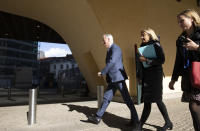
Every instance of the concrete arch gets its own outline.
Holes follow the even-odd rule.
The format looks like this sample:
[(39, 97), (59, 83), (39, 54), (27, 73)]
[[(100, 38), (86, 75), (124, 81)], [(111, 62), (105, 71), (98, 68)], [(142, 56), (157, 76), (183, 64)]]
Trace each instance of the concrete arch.
[[(59, 33), (66, 42), (69, 43), (70, 48), (72, 51), (75, 58), (78, 63), (80, 68), (88, 83), (90, 88), (91, 94), (96, 94), (96, 88), (95, 90), (96, 85), (104, 84), (103, 80), (97, 78), (97, 73), (99, 70), (98, 64), (96, 64), (96, 59), (103, 67), (104, 60), (104, 53), (101, 52), (106, 50), (101, 45), (101, 38), (102, 32), (97, 20), (95, 16), (87, 2), (82, 0), (72, 0), (64, 1), (66, 0), (56, 1), (51, 1), (46, 0), (42, 1), (30, 1), (22, 0), (17, 2), (13, 1), (1, 1), (1, 10), (11, 13), (30, 18), (32, 18), (48, 25)], [(101, 55), (99, 56), (98, 54), (103, 54), (103, 56)]]
[(176, 14), (185, 9), (192, 8), (199, 10), (196, 5), (196, 0), (178, 2), (175, 0), (168, 1), (152, 0), (128, 0), (124, 1), (120, 0), (61, 0), (57, 1), (41, 0), (20, 0), (16, 1), (10, 0), (0, 0), (0, 10), (23, 16), (35, 19), (50, 26), (60, 34), (69, 45), (78, 64), (89, 85), (92, 94), (96, 94), (96, 86), (100, 84), (105, 84), (104, 80), (97, 77), (97, 73), (104, 65), (104, 61), (106, 49), (101, 44), (101, 35), (105, 32), (113, 33), (116, 42), (122, 49), (124, 57), (124, 61), (125, 67), (129, 76), (129, 89), (132, 96), (136, 95), (134, 61), (134, 45), (136, 42), (139, 46), (140, 41), (139, 34), (140, 30), (145, 26), (151, 26), (161, 37), (162, 45), (165, 51), (166, 58), (166, 62), (164, 65), (164, 70), (166, 75), (170, 76), (173, 69), (173, 65), (175, 53), (174, 45), (176, 38), (180, 31), (176, 23)]

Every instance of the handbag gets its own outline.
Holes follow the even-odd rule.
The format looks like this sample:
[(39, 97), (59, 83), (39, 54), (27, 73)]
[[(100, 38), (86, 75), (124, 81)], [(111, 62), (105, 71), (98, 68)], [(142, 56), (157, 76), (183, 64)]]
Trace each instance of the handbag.
[(192, 87), (200, 89), (200, 62), (196, 61), (195, 61), (191, 63), (191, 74), (190, 78)]

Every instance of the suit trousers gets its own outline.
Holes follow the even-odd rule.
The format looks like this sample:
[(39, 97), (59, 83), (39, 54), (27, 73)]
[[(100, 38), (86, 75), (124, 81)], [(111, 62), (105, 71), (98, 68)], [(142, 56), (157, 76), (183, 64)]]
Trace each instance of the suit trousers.
[(101, 106), (97, 112), (97, 114), (96, 112), (97, 117), (101, 118), (105, 112), (107, 108), (113, 97), (114, 96), (117, 89), (119, 90), (122, 96), (124, 101), (130, 110), (131, 114), (131, 121), (136, 122), (140, 121), (138, 120), (138, 116), (134, 105), (132, 100), (129, 94), (125, 81), (119, 81), (121, 82), (112, 83), (108, 84), (108, 86), (106, 92), (104, 94), (103, 101)]

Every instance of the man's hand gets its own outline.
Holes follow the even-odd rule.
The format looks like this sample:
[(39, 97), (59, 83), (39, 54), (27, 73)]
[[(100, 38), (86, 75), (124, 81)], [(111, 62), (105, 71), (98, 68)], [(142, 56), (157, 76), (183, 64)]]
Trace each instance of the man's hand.
[(169, 88), (172, 90), (174, 90), (174, 86), (175, 82), (174, 80), (171, 80), (169, 84)]
[(197, 50), (199, 46), (199, 45), (195, 43), (195, 42), (188, 38), (186, 39), (190, 42), (188, 42), (182, 46), (184, 47), (188, 50)]
[(98, 72), (98, 76), (101, 77), (102, 76), (101, 72)]

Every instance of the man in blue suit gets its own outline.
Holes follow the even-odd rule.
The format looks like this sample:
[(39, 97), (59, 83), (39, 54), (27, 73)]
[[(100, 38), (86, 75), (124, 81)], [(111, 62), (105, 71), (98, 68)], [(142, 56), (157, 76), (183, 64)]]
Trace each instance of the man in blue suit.
[(96, 115), (89, 116), (88, 119), (90, 121), (96, 124), (98, 124), (101, 120), (101, 119), (107, 108), (113, 97), (114, 96), (117, 89), (119, 90), (122, 96), (124, 101), (130, 110), (131, 114), (131, 120), (129, 124), (127, 125), (135, 126), (138, 122), (138, 116), (136, 110), (129, 94), (128, 91), (125, 81), (127, 78), (126, 72), (125, 72), (122, 60), (122, 52), (120, 48), (120, 47), (113, 43), (113, 38), (111, 34), (104, 34), (103, 37), (103, 41), (104, 45), (107, 49), (106, 61), (106, 65), (101, 72), (98, 72), (98, 76), (100, 77), (106, 75), (106, 80), (108, 84), (108, 86), (106, 91), (104, 94), (103, 102), (101, 106), (97, 112)]

